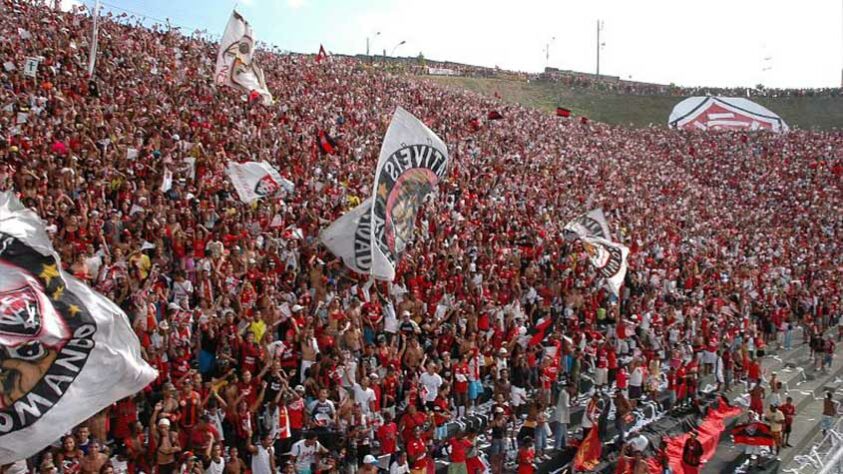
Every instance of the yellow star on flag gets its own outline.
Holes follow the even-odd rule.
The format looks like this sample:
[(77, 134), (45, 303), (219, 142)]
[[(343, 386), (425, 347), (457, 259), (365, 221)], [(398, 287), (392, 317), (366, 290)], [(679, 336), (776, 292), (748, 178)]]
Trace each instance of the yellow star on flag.
[(61, 284), (55, 290), (52, 295), (51, 298), (54, 300), (59, 300), (63, 294), (64, 288)]
[(49, 286), (53, 278), (58, 278), (60, 275), (58, 270), (56, 264), (49, 264), (51, 265), (43, 264), (42, 267), (42, 271), (39, 275), (45, 282), (45, 286)]
[(378, 189), (378, 192), (379, 196), (385, 199), (386, 198), (387, 190), (386, 185), (383, 183), (381, 183)]
[(82, 310), (76, 305), (72, 304), (70, 305), (69, 306), (68, 311), (72, 317), (75, 317)]

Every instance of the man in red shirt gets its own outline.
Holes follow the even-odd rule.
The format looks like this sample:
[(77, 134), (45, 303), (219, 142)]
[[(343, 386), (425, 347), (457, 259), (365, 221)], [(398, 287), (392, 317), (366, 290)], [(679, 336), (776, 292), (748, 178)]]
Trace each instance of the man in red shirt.
[(422, 428), (418, 425), (413, 431), (406, 444), (406, 448), (411, 467), (411, 474), (427, 474), (427, 469), (429, 460), (427, 454), (427, 448), (422, 436)]
[(220, 435), (217, 430), (210, 422), (210, 417), (206, 414), (202, 414), (199, 419), (199, 422), (193, 429), (190, 435), (190, 445), (192, 450), (197, 453), (200, 453), (206, 457), (210, 457), (213, 443), (220, 440)]
[(783, 430), (783, 447), (793, 447), (789, 443), (789, 437), (792, 430), (792, 425), (796, 412), (796, 407), (794, 406), (792, 397), (787, 397), (786, 402), (778, 409), (785, 415), (785, 422)]
[(393, 420), (392, 415), (388, 412), (384, 412), (384, 422), (377, 430), (377, 437), (380, 444), (380, 450), (381, 454), (391, 454), (395, 453), (397, 446), (397, 439), (398, 429), (396, 424)]
[(471, 440), (467, 439), (464, 432), (458, 432), (455, 436), (449, 439), (448, 444), (450, 448), (450, 463), (448, 469), (448, 474), (468, 474), (466, 461), (468, 452), (472, 446)]

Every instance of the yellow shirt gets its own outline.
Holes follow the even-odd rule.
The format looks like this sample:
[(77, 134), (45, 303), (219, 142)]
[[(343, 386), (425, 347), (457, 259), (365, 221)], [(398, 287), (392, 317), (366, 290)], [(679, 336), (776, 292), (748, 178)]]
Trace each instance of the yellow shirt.
[(250, 325), (249, 330), (254, 333), (255, 337), (255, 342), (260, 344), (266, 332), (267, 328), (266, 323), (262, 320), (253, 321)]

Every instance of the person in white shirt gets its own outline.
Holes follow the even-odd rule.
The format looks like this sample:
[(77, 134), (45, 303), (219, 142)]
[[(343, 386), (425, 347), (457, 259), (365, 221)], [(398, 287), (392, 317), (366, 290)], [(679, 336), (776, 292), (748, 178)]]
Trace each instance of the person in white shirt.
[(369, 414), (372, 410), (373, 403), (376, 401), (376, 396), (374, 391), (370, 386), (370, 381), (369, 377), (365, 376), (361, 379), (361, 383), (354, 383), (353, 385), (354, 401), (356, 405), (360, 406), (363, 414)]
[(427, 366), (427, 371), (420, 376), (419, 381), (424, 389), (424, 399), (425, 403), (433, 403), (438, 395), (439, 387), (442, 385), (443, 381), (440, 375), (435, 372), (435, 365), (433, 362), (429, 362)]
[(407, 456), (406, 452), (402, 451), (394, 455), (394, 460), (391, 464), (389, 470), (389, 474), (410, 474), (410, 469), (407, 460)]
[(204, 474), (223, 474), (225, 466), (225, 461), (222, 455), (222, 445), (219, 443), (214, 443), (211, 450), (211, 456), (203, 460)]
[(316, 463), (318, 455), (328, 453), (328, 451), (318, 440), (315, 432), (309, 432), (305, 438), (293, 444), (290, 454), (294, 461), (297, 474), (311, 474), (313, 466)]
[(275, 474), (276, 470), (275, 465), (275, 451), (273, 445), (273, 439), (268, 435), (263, 435), (258, 446), (252, 444), (250, 439), (247, 439), (247, 449), (252, 454), (251, 465), (251, 470), (252, 474)]

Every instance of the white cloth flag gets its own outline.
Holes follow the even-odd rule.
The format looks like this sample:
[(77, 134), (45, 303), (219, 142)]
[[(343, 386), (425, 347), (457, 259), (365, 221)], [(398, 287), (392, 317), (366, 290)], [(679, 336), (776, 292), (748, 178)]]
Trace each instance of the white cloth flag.
[(366, 274), (370, 273), (372, 257), (370, 224), (371, 208), (371, 197), (336, 220), (326, 229), (322, 232), (320, 238), (323, 243), (331, 252), (342, 260), (346, 266), (357, 273)]
[(603, 279), (607, 287), (617, 296), (622, 285), (627, 271), (627, 257), (629, 252), (628, 248), (621, 244), (612, 241), (607, 222), (602, 209), (595, 209), (577, 217), (565, 225), (563, 233), (567, 240), (573, 240), (580, 239), (589, 255), (589, 259)]
[(118, 306), (63, 271), (43, 224), (34, 211), (28, 210), (10, 193), (0, 193), (0, 367), (0, 461), (1, 465), (30, 457), (99, 411), (117, 401), (140, 391), (156, 378), (157, 372), (141, 359), (139, 342), (125, 314)]
[(625, 246), (621, 244), (597, 237), (582, 237), (582, 241), (592, 264), (597, 270), (598, 274), (603, 278), (607, 287), (617, 296), (622, 285), (627, 271), (627, 260), (629, 249)]
[(273, 197), (278, 195), (283, 191), (290, 193), (294, 191), (294, 183), (280, 176), (280, 174), (266, 162), (249, 162), (243, 163), (229, 162), (226, 171), (241, 200), (247, 204), (263, 197)]
[(272, 105), (273, 99), (265, 83), (263, 72), (253, 60), (255, 37), (251, 27), (238, 12), (233, 11), (221, 40), (215, 70), (215, 82), (219, 85), (225, 85), (241, 89), (250, 92), (255, 91), (260, 94), (265, 105)]
[(571, 240), (575, 240), (581, 237), (596, 237), (611, 240), (611, 235), (602, 209), (598, 208), (581, 215), (571, 221), (565, 226), (564, 231), (566, 239)]
[(322, 242), (350, 268), (359, 273), (368, 274), (377, 279), (392, 281), (395, 276), (395, 267), (412, 239), (417, 212), (442, 177), (446, 174), (449, 160), (446, 145), (420, 121), (402, 108), (397, 107), (382, 144), (374, 181), (373, 196), (333, 223), (322, 234)]

